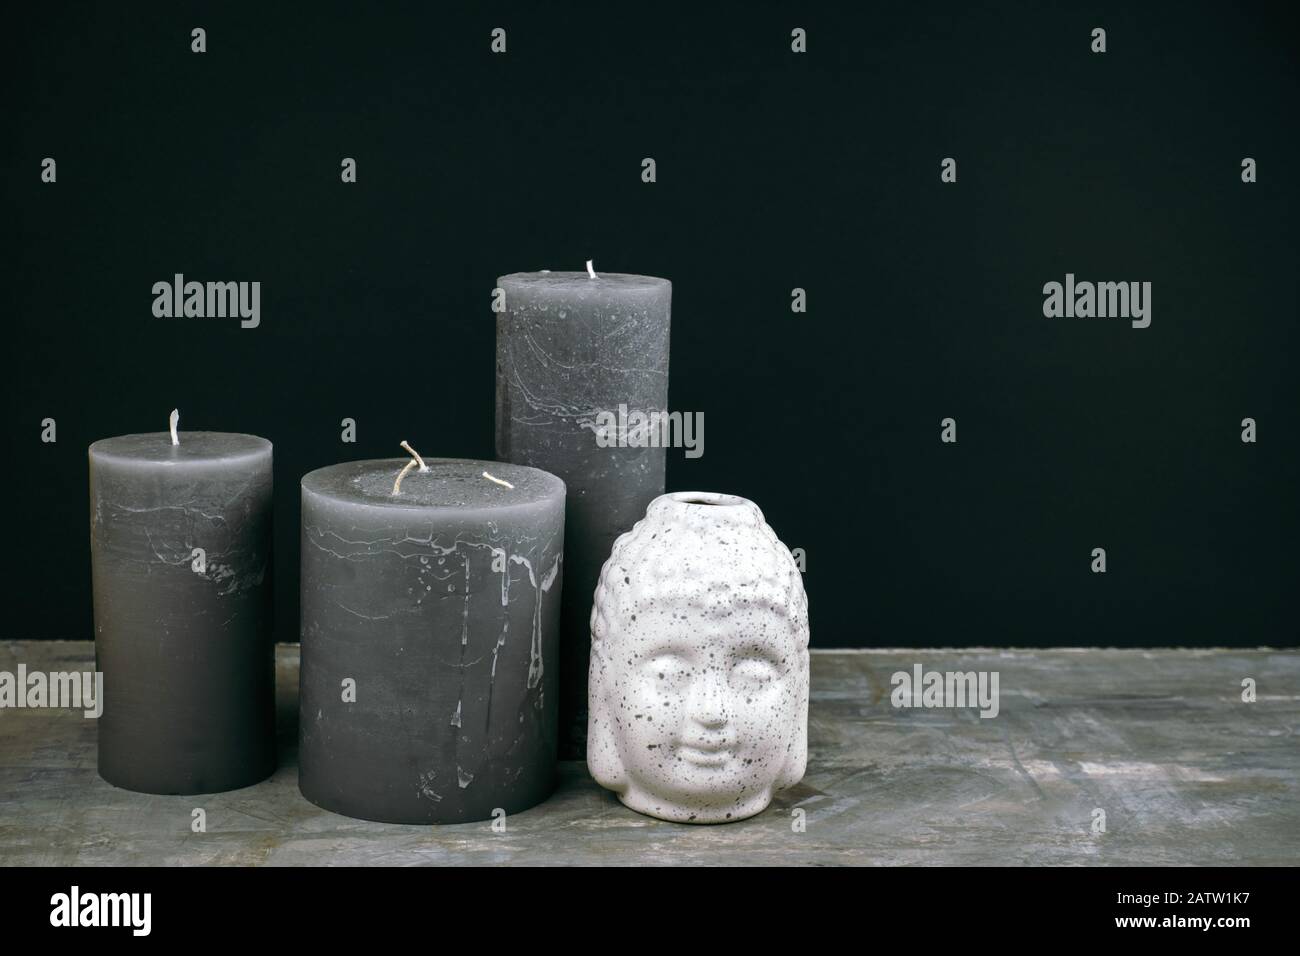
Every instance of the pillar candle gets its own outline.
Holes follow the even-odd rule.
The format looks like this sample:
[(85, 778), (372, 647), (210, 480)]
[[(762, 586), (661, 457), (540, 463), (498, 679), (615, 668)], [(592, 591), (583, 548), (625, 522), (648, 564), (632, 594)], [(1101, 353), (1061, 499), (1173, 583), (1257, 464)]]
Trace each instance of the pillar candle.
[(275, 768), (274, 673), (270, 563), (272, 531), (272, 444), (252, 435), (197, 431), (176, 434), (174, 412), (172, 433), (135, 434), (95, 441), (89, 448), (92, 567), (96, 662), (103, 675), (104, 709), (98, 721), (98, 768), (105, 781), (129, 790), (163, 794), (187, 794), (224, 791), (250, 785), (270, 775)]
[(559, 476), (567, 486), (565, 569), (561, 632), (561, 758), (578, 759), (584, 757), (587, 731), (587, 687), (592, 601), (600, 570), (617, 538), (641, 518), (651, 501), (664, 492), (665, 449), (661, 447), (602, 447), (597, 438), (599, 413), (667, 411), (671, 282), (662, 278), (597, 272), (589, 266), (587, 272), (514, 273), (497, 279), (505, 304), (497, 319), (496, 453), (500, 459), (544, 469)]
[(565, 485), (544, 471), (508, 464), (446, 459), (347, 462), (313, 471), (302, 479), (302, 529), (300, 719), (300, 790), (314, 804), (349, 816), (391, 823), (445, 823), (489, 819), (495, 811), (518, 812), (546, 799), (555, 786), (558, 700), (555, 693)]

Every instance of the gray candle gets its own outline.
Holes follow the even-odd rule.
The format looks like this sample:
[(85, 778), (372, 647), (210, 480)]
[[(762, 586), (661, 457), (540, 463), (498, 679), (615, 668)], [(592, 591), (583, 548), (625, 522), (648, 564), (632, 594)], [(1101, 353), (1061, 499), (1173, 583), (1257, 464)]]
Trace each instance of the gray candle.
[(560, 757), (573, 760), (584, 756), (587, 730), (587, 684), (592, 600), (599, 574), (616, 538), (640, 520), (652, 500), (664, 492), (665, 456), (664, 447), (609, 447), (609, 435), (598, 441), (600, 413), (663, 412), (667, 407), (671, 282), (661, 278), (596, 272), (517, 273), (498, 278), (505, 305), (497, 320), (496, 452), (501, 459), (551, 471), (563, 479), (568, 488), (564, 588), (561, 633)]
[(302, 637), (300, 687), (300, 790), (314, 804), (349, 816), (392, 823), (443, 823), (488, 819), (497, 811), (516, 813), (545, 799), (555, 786), (557, 696), (555, 692), (564, 518), (564, 482), (542, 471), (508, 464), (444, 459), (347, 462), (313, 471), (302, 479)]
[(272, 526), (272, 445), (252, 435), (206, 432), (175, 433), (175, 412), (172, 432), (130, 435), (96, 441), (89, 447), (92, 571), (97, 668), (104, 674), (104, 709), (98, 722), (99, 772), (107, 782), (130, 790), (166, 794), (218, 792), (250, 785), (270, 775), (275, 768), (274, 675), (270, 565)]

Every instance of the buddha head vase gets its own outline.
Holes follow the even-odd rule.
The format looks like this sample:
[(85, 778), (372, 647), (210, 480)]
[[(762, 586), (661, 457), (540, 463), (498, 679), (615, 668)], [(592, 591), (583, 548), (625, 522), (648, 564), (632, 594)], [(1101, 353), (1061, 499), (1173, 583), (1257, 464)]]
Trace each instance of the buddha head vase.
[(807, 601), (798, 567), (754, 503), (740, 497), (710, 493), (674, 493), (655, 498), (643, 519), (617, 540), (601, 574), (594, 601), (589, 682), (588, 766), (597, 781), (635, 811), (674, 822), (715, 823), (744, 819), (766, 809), (774, 791), (798, 783), (806, 767), (809, 670)]

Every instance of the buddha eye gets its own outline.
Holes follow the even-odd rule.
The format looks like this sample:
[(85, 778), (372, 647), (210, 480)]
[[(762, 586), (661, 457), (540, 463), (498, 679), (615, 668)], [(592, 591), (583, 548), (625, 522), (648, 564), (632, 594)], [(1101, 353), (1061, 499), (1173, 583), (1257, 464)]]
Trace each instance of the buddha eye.
[(744, 685), (753, 686), (762, 685), (776, 679), (779, 675), (779, 670), (774, 662), (764, 657), (749, 657), (741, 660), (733, 666), (731, 674), (732, 681)]
[(649, 660), (644, 666), (643, 672), (652, 680), (661, 691), (669, 692), (682, 689), (689, 683), (691, 670), (689, 661), (683, 657), (673, 654), (661, 654)]

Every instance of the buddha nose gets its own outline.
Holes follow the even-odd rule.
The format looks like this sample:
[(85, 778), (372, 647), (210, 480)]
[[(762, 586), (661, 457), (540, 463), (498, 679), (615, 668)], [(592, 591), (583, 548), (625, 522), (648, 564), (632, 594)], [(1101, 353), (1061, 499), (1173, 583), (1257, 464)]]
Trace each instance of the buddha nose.
[(697, 723), (710, 728), (722, 727), (729, 719), (727, 711), (726, 683), (716, 671), (708, 670), (693, 685), (690, 703), (690, 715)]

